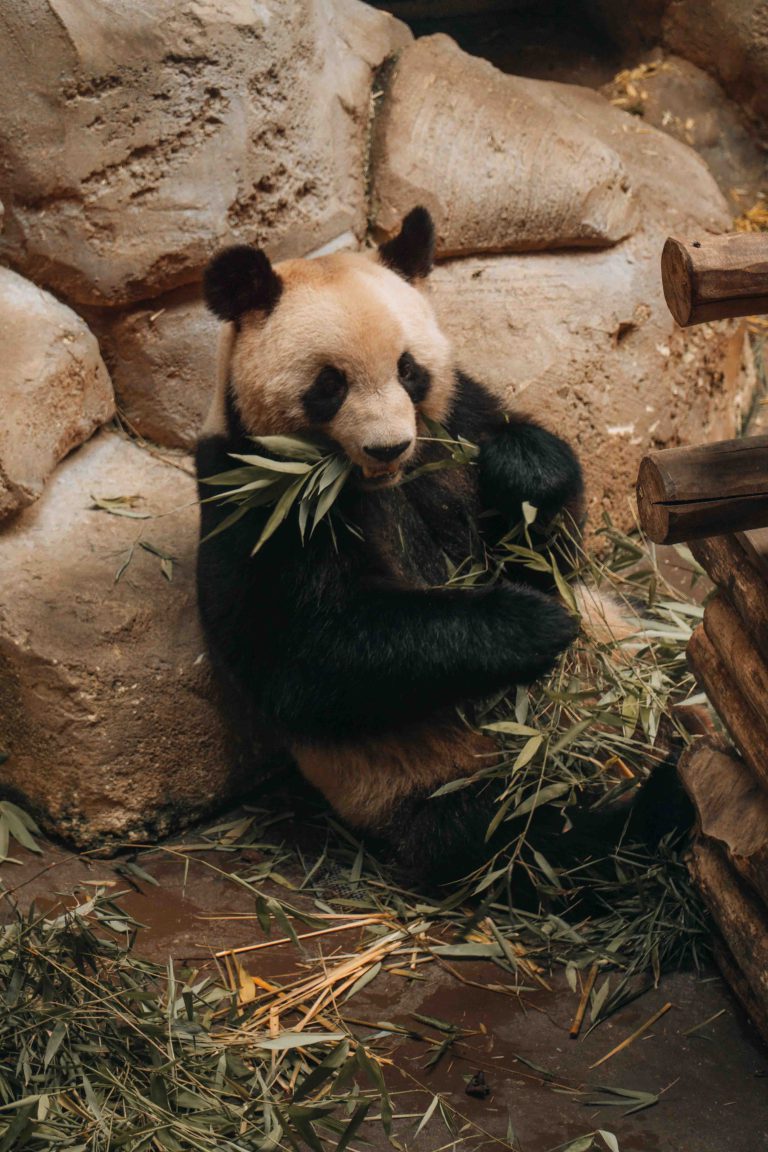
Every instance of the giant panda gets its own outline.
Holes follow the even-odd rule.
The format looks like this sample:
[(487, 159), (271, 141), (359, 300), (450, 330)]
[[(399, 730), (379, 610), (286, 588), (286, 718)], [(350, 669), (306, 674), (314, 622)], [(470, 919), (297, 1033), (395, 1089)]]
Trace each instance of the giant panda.
[[(545, 675), (577, 635), (578, 622), (549, 588), (512, 580), (481, 588), (446, 589), (447, 563), (458, 564), (518, 523), (524, 500), (537, 507), (544, 524), (565, 512), (573, 523), (582, 521), (584, 498), (581, 466), (570, 444), (528, 417), (505, 411), (489, 389), (457, 368), (430, 301), (427, 284), (434, 257), (434, 225), (426, 209), (416, 208), (406, 216), (397, 235), (374, 251), (336, 253), (272, 264), (262, 250), (240, 245), (220, 252), (205, 270), (204, 291), (208, 307), (224, 323), (217, 388), (195, 455), (201, 500), (201, 538), (198, 557), (199, 608), (212, 665), (240, 717), (251, 716), (261, 739), (288, 749), (302, 773), (349, 826), (377, 840), (416, 880), (438, 884), (469, 872), (481, 861), (499, 787), (481, 782), (431, 800), (440, 785), (491, 764), (496, 746), (458, 714), (474, 702)], [(271, 509), (254, 509), (236, 524), (212, 536), (228, 511), (211, 500), (205, 479), (234, 467), (230, 454), (253, 451), (252, 436), (302, 434), (330, 442), (355, 465), (338, 503), (357, 533), (319, 529), (303, 544), (295, 523), (287, 520), (256, 555), (250, 554)], [(406, 484), (410, 472), (439, 451), (426, 437), (425, 418), (480, 446), (476, 468), (426, 471)]]

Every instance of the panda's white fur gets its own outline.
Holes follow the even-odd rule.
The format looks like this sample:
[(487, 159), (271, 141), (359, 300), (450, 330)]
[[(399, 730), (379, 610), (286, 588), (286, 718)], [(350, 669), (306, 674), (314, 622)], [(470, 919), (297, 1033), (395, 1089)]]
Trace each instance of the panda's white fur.
[[(225, 427), (224, 391), (230, 379), (245, 426), (252, 435), (301, 433), (309, 430), (300, 399), (324, 365), (334, 365), (346, 374), (351, 388), (339, 413), (325, 429), (355, 464), (371, 476), (386, 475), (395, 480), (417, 450), (417, 421), (414, 406), (398, 380), (397, 359), (406, 348), (431, 375), (430, 392), (420, 411), (437, 422), (445, 418), (454, 387), (450, 345), (438, 324), (426, 292), (407, 282), (377, 261), (374, 254), (343, 252), (308, 260), (289, 260), (274, 267), (285, 288), (279, 306), (271, 313), (250, 312), (243, 317), (238, 332), (228, 323), (221, 338), (218, 389), (203, 433), (210, 434)], [(407, 441), (411, 444), (396, 465), (370, 460), (363, 446), (396, 444)]]

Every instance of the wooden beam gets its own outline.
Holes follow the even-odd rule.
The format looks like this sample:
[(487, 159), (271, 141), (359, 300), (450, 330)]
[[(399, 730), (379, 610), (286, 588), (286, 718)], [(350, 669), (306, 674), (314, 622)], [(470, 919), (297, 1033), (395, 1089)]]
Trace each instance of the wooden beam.
[(710, 842), (703, 841), (693, 845), (689, 867), (691, 874), (750, 990), (765, 1014), (768, 1007), (768, 915), (764, 907), (741, 883), (718, 848)]
[(726, 943), (719, 934), (715, 934), (713, 941), (713, 955), (718, 968), (747, 1015), (766, 1043), (768, 1043), (768, 1005), (760, 1003), (740, 969)]
[(669, 449), (648, 454), (641, 462), (637, 486), (638, 511), (642, 528), (654, 543), (668, 544), (768, 526), (768, 435), (763, 435), (691, 447)]
[(754, 643), (764, 658), (768, 661), (768, 585), (738, 540), (731, 536), (720, 536), (691, 542), (690, 547), (695, 558), (717, 586), (725, 591), (731, 604), (736, 608)]
[(692, 634), (687, 651), (689, 665), (727, 728), (734, 742), (741, 752), (756, 781), (768, 794), (768, 728), (763, 715), (756, 714), (732, 680), (728, 670), (705, 631), (703, 625), (699, 625)]
[(745, 233), (717, 236), (701, 236), (688, 240), (669, 238), (664, 245), (661, 261), (662, 283), (666, 302), (675, 320), (683, 327), (713, 320), (768, 312), (768, 236), (764, 233)]
[(768, 716), (768, 667), (751, 638), (749, 631), (740, 616), (728, 601), (722, 589), (707, 603), (703, 619), (704, 628), (728, 672), (729, 677), (758, 716)]
[(727, 855), (730, 864), (768, 909), (768, 793), (759, 786), (749, 768), (732, 748), (725, 751), (710, 739), (698, 740), (683, 753), (678, 768), (681, 781), (696, 810), (699, 836), (716, 842)]

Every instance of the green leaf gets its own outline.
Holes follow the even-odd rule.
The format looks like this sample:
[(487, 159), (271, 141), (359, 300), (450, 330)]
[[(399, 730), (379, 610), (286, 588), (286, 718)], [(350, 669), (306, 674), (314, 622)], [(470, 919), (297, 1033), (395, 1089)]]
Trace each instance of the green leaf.
[(346, 1002), (369, 983), (373, 981), (380, 972), (382, 968), (381, 962), (377, 962), (354, 983), (345, 995), (342, 1002)]
[(246, 515), (249, 510), (247, 506), (244, 505), (239, 507), (216, 526), (212, 531), (202, 538), (201, 543), (205, 543), (236, 523)]
[[(31, 819), (16, 806), (10, 802), (4, 801), (0, 803), (0, 811), (11, 835), (18, 843), (29, 850), (38, 854), (42, 854), (42, 849), (36, 842), (28, 830)], [(31, 826), (39, 832), (35, 824), (31, 821)]]
[(516, 735), (532, 737), (540, 735), (537, 729), (524, 724), (511, 721), (499, 721), (482, 725), (484, 731), (492, 731), (504, 734)]
[(371, 1105), (371, 1101), (364, 1101), (357, 1105), (348, 1123), (336, 1148), (335, 1152), (344, 1152), (348, 1148), (350, 1143), (365, 1120)]
[(300, 1082), (294, 1093), (293, 1100), (298, 1102), (307, 1097), (334, 1075), (348, 1057), (350, 1048), (349, 1039), (345, 1037), (340, 1042), (306, 1078)]
[(44, 1054), (43, 1065), (44, 1069), (47, 1069), (60, 1047), (67, 1034), (67, 1026), (60, 1020), (54, 1027), (50, 1035)]
[(292, 1049), (310, 1047), (318, 1044), (331, 1043), (346, 1039), (345, 1033), (314, 1033), (286, 1032), (277, 1037), (256, 1041), (259, 1048), (271, 1051), (284, 1051)]
[(519, 770), (527, 766), (534, 758), (544, 743), (544, 737), (538, 734), (529, 738), (513, 764), (513, 771)]
[(254, 437), (254, 441), (271, 452), (286, 457), (290, 460), (312, 462), (320, 460), (324, 454), (322, 449), (315, 442), (299, 437), (272, 435)]
[(314, 513), (312, 531), (328, 512), (337, 498), (348, 476), (351, 469), (351, 464), (347, 464), (342, 469), (331, 484), (320, 494)]
[(441, 1098), (435, 1094), (429, 1106), (422, 1117), (414, 1133), (414, 1139), (418, 1136), (421, 1131), (426, 1127), (435, 1111)]
[(543, 805), (568, 793), (571, 787), (570, 782), (565, 781), (546, 786), (531, 794), (515, 808), (512, 814), (513, 818), (521, 816)]
[(253, 466), (261, 468), (268, 472), (286, 473), (305, 476), (310, 470), (310, 465), (306, 462), (283, 460), (276, 460), (266, 457), (248, 455), (230, 454), (236, 459)]
[(252, 550), (251, 555), (255, 555), (271, 537), (277, 529), (285, 520), (300, 492), (304, 482), (303, 477), (286, 489), (276, 504), (258, 540)]

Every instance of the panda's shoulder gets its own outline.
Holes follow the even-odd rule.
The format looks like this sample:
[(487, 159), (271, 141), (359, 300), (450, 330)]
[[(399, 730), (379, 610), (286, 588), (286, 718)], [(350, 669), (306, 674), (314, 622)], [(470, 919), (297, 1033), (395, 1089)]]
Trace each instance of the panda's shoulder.
[(460, 435), (469, 440), (478, 440), (503, 421), (503, 408), (500, 401), (488, 387), (461, 371), (456, 372), (456, 387), (450, 412), (447, 422), (448, 431), (453, 435)]

